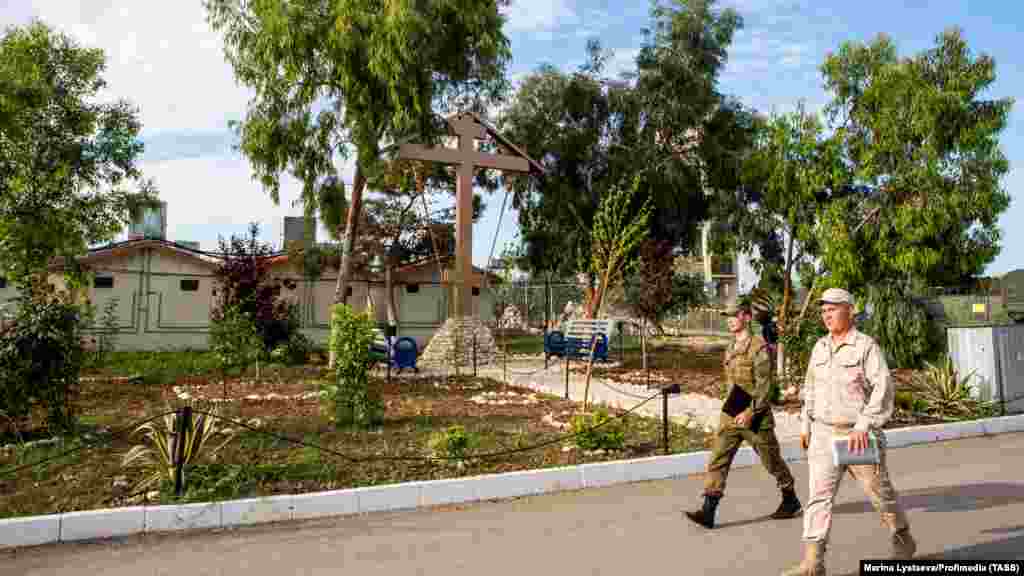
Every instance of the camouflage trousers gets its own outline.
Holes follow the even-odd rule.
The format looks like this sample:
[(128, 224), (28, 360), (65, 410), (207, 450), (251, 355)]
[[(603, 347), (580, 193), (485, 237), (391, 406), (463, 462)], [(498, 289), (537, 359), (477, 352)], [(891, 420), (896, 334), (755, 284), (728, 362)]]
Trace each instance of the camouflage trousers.
[(889, 478), (886, 457), (886, 445), (884, 432), (878, 429), (874, 433), (878, 441), (880, 463), (876, 465), (865, 465), (835, 466), (831, 450), (831, 441), (836, 436), (847, 436), (850, 428), (834, 428), (819, 422), (813, 422), (811, 440), (808, 453), (809, 481), (809, 498), (804, 514), (803, 541), (828, 543), (832, 520), (832, 506), (843, 476), (846, 472), (859, 481), (873, 506), (880, 515), (881, 524), (893, 534), (909, 527), (903, 508), (898, 501), (898, 494)]
[(794, 488), (794, 479), (786, 462), (782, 457), (779, 443), (772, 427), (755, 430), (735, 426), (728, 417), (723, 414), (721, 426), (716, 435), (704, 482), (704, 495), (716, 494), (721, 495), (725, 490), (728, 473), (736, 453), (744, 441), (750, 444), (769, 473), (776, 478), (780, 490), (790, 489)]

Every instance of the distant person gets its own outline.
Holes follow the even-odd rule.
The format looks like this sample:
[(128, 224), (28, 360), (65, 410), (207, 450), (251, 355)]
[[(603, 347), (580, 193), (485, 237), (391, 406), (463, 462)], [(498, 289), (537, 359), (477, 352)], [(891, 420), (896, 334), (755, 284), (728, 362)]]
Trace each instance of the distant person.
[[(894, 411), (894, 388), (882, 350), (871, 337), (858, 331), (852, 323), (852, 296), (846, 290), (833, 288), (825, 291), (819, 301), (822, 319), (830, 334), (819, 339), (812, 350), (801, 396), (803, 400), (801, 445), (808, 453), (809, 477), (809, 500), (803, 520), (804, 560), (798, 565), (784, 572), (782, 576), (824, 575), (826, 549), (832, 522), (832, 506), (844, 472), (859, 480), (889, 532), (893, 559), (911, 559), (916, 551), (916, 545), (887, 468), (885, 435), (882, 429)], [(850, 454), (862, 453), (869, 445), (869, 433), (874, 436), (879, 457), (877, 464), (835, 466), (833, 459), (833, 439), (846, 437)]]
[(770, 474), (775, 477), (783, 499), (777, 509), (770, 517), (774, 519), (792, 518), (800, 514), (802, 507), (794, 489), (794, 479), (786, 462), (782, 457), (779, 443), (774, 432), (774, 419), (770, 404), (774, 389), (772, 362), (767, 343), (762, 337), (753, 335), (750, 330), (751, 310), (747, 304), (729, 307), (723, 314), (728, 317), (728, 327), (735, 339), (724, 353), (724, 367), (727, 385), (731, 391), (732, 387), (738, 387), (752, 397), (752, 403), (734, 418), (723, 411), (708, 465), (704, 485), (704, 502), (702, 510), (684, 512), (690, 520), (708, 529), (714, 528), (716, 510), (725, 489), (727, 476), (735, 455), (745, 440), (751, 445)]

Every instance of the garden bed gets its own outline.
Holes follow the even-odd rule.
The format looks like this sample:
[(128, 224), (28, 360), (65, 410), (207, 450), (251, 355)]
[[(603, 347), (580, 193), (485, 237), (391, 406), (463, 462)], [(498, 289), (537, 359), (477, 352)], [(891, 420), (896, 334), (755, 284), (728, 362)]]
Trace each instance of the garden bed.
[[(224, 381), (217, 373), (194, 373), (181, 366), (203, 364), (166, 353), (161, 378), (129, 377), (146, 369), (137, 363), (83, 376), (80, 400), (83, 434), (60, 442), (13, 446), (0, 453), (0, 470), (46, 459), (184, 403), (183, 395), (199, 409), (215, 409), (230, 420), (219, 423), (237, 435), (213, 458), (190, 469), (186, 501), (205, 501), (335, 489), (560, 466), (661, 454), (661, 420), (633, 415), (626, 417), (624, 448), (612, 451), (588, 451), (575, 447), (567, 424), (577, 404), (489, 379), (406, 375), (390, 379), (370, 378), (381, 391), (386, 408), (384, 424), (372, 430), (338, 429), (324, 410), (318, 392), (328, 373), (322, 366), (266, 367), (257, 381), (253, 373), (227, 379), (227, 402)], [(158, 489), (134, 490), (144, 470), (121, 467), (121, 459), (134, 445), (144, 443), (142, 435), (117, 438), (66, 457), (0, 477), (0, 518), (174, 501), (171, 483), (165, 482)], [(457, 424), (479, 441), (472, 454), (510, 453), (500, 457), (458, 463), (432, 459), (431, 438)], [(675, 453), (706, 449), (710, 441), (703, 433), (672, 423), (670, 449)], [(341, 455), (370, 460), (354, 463)], [(303, 446), (280, 437), (301, 441)]]

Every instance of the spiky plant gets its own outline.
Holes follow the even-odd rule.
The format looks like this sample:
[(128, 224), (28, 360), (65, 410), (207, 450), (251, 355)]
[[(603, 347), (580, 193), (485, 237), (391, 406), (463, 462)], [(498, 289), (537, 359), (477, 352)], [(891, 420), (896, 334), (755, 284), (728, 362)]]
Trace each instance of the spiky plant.
[[(162, 417), (163, 424), (158, 424), (159, 420), (143, 423), (132, 434), (144, 433), (148, 443), (134, 446), (122, 459), (122, 467), (133, 468), (140, 468), (148, 470), (135, 487), (137, 493), (159, 484), (163, 480), (173, 481), (175, 466), (175, 439), (180, 431), (175, 430), (177, 421), (174, 414), (169, 414)], [(183, 465), (190, 466), (203, 457), (212, 457), (234, 438), (234, 432), (216, 427), (217, 412), (195, 414), (188, 427), (183, 430), (184, 438)], [(225, 440), (215, 448), (204, 453), (204, 449), (216, 434), (226, 434)]]

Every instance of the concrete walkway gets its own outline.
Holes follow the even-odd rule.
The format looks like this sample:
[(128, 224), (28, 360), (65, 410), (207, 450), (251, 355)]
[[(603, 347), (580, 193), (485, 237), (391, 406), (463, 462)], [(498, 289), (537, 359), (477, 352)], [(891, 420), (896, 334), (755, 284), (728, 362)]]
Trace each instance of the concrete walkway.
[[(542, 360), (532, 361), (518, 361), (510, 365), (507, 371), (509, 384), (559, 396), (565, 396), (566, 382), (563, 362), (553, 362), (544, 370)], [(702, 427), (709, 431), (717, 426), (722, 400), (703, 395), (691, 394), (670, 395), (668, 405), (669, 417), (692, 427)], [(631, 408), (657, 392), (642, 385), (617, 383), (607, 379), (592, 377), (589, 395), (591, 402), (624, 409)], [(799, 437), (800, 425), (798, 412), (791, 414), (781, 410), (775, 410), (776, 434), (781, 441), (791, 440)], [(571, 371), (569, 375), (569, 398), (582, 403), (585, 389), (585, 377), (581, 374)], [(662, 400), (658, 398), (640, 407), (637, 412), (644, 415), (660, 418), (662, 414)], [(488, 366), (477, 370), (480, 375), (503, 380), (505, 372), (501, 367)]]
[[(182, 535), (146, 535), (113, 542), (50, 545), (26, 550), (0, 552), (0, 574), (7, 576), (51, 576), (93, 574), (136, 576), (184, 574), (268, 576), (296, 575), (383, 574), (456, 576), (490, 574), (511, 576), (553, 574), (561, 576), (643, 574), (776, 574), (799, 558), (801, 520), (771, 521), (763, 517), (776, 507), (778, 494), (766, 472), (758, 467), (734, 470), (720, 513), (720, 528), (709, 532), (692, 525), (681, 516), (681, 509), (697, 506), (700, 477), (642, 483), (445, 508), (359, 516)], [(898, 449), (891, 451), (891, 474), (901, 494), (919, 545), (919, 557), (967, 560), (1024, 559), (1024, 434), (1008, 434)], [(886, 557), (888, 541), (858, 484), (845, 477), (839, 494), (829, 559), (831, 575), (857, 574), (859, 559)], [(793, 465), (801, 498), (806, 498), (806, 463)]]

